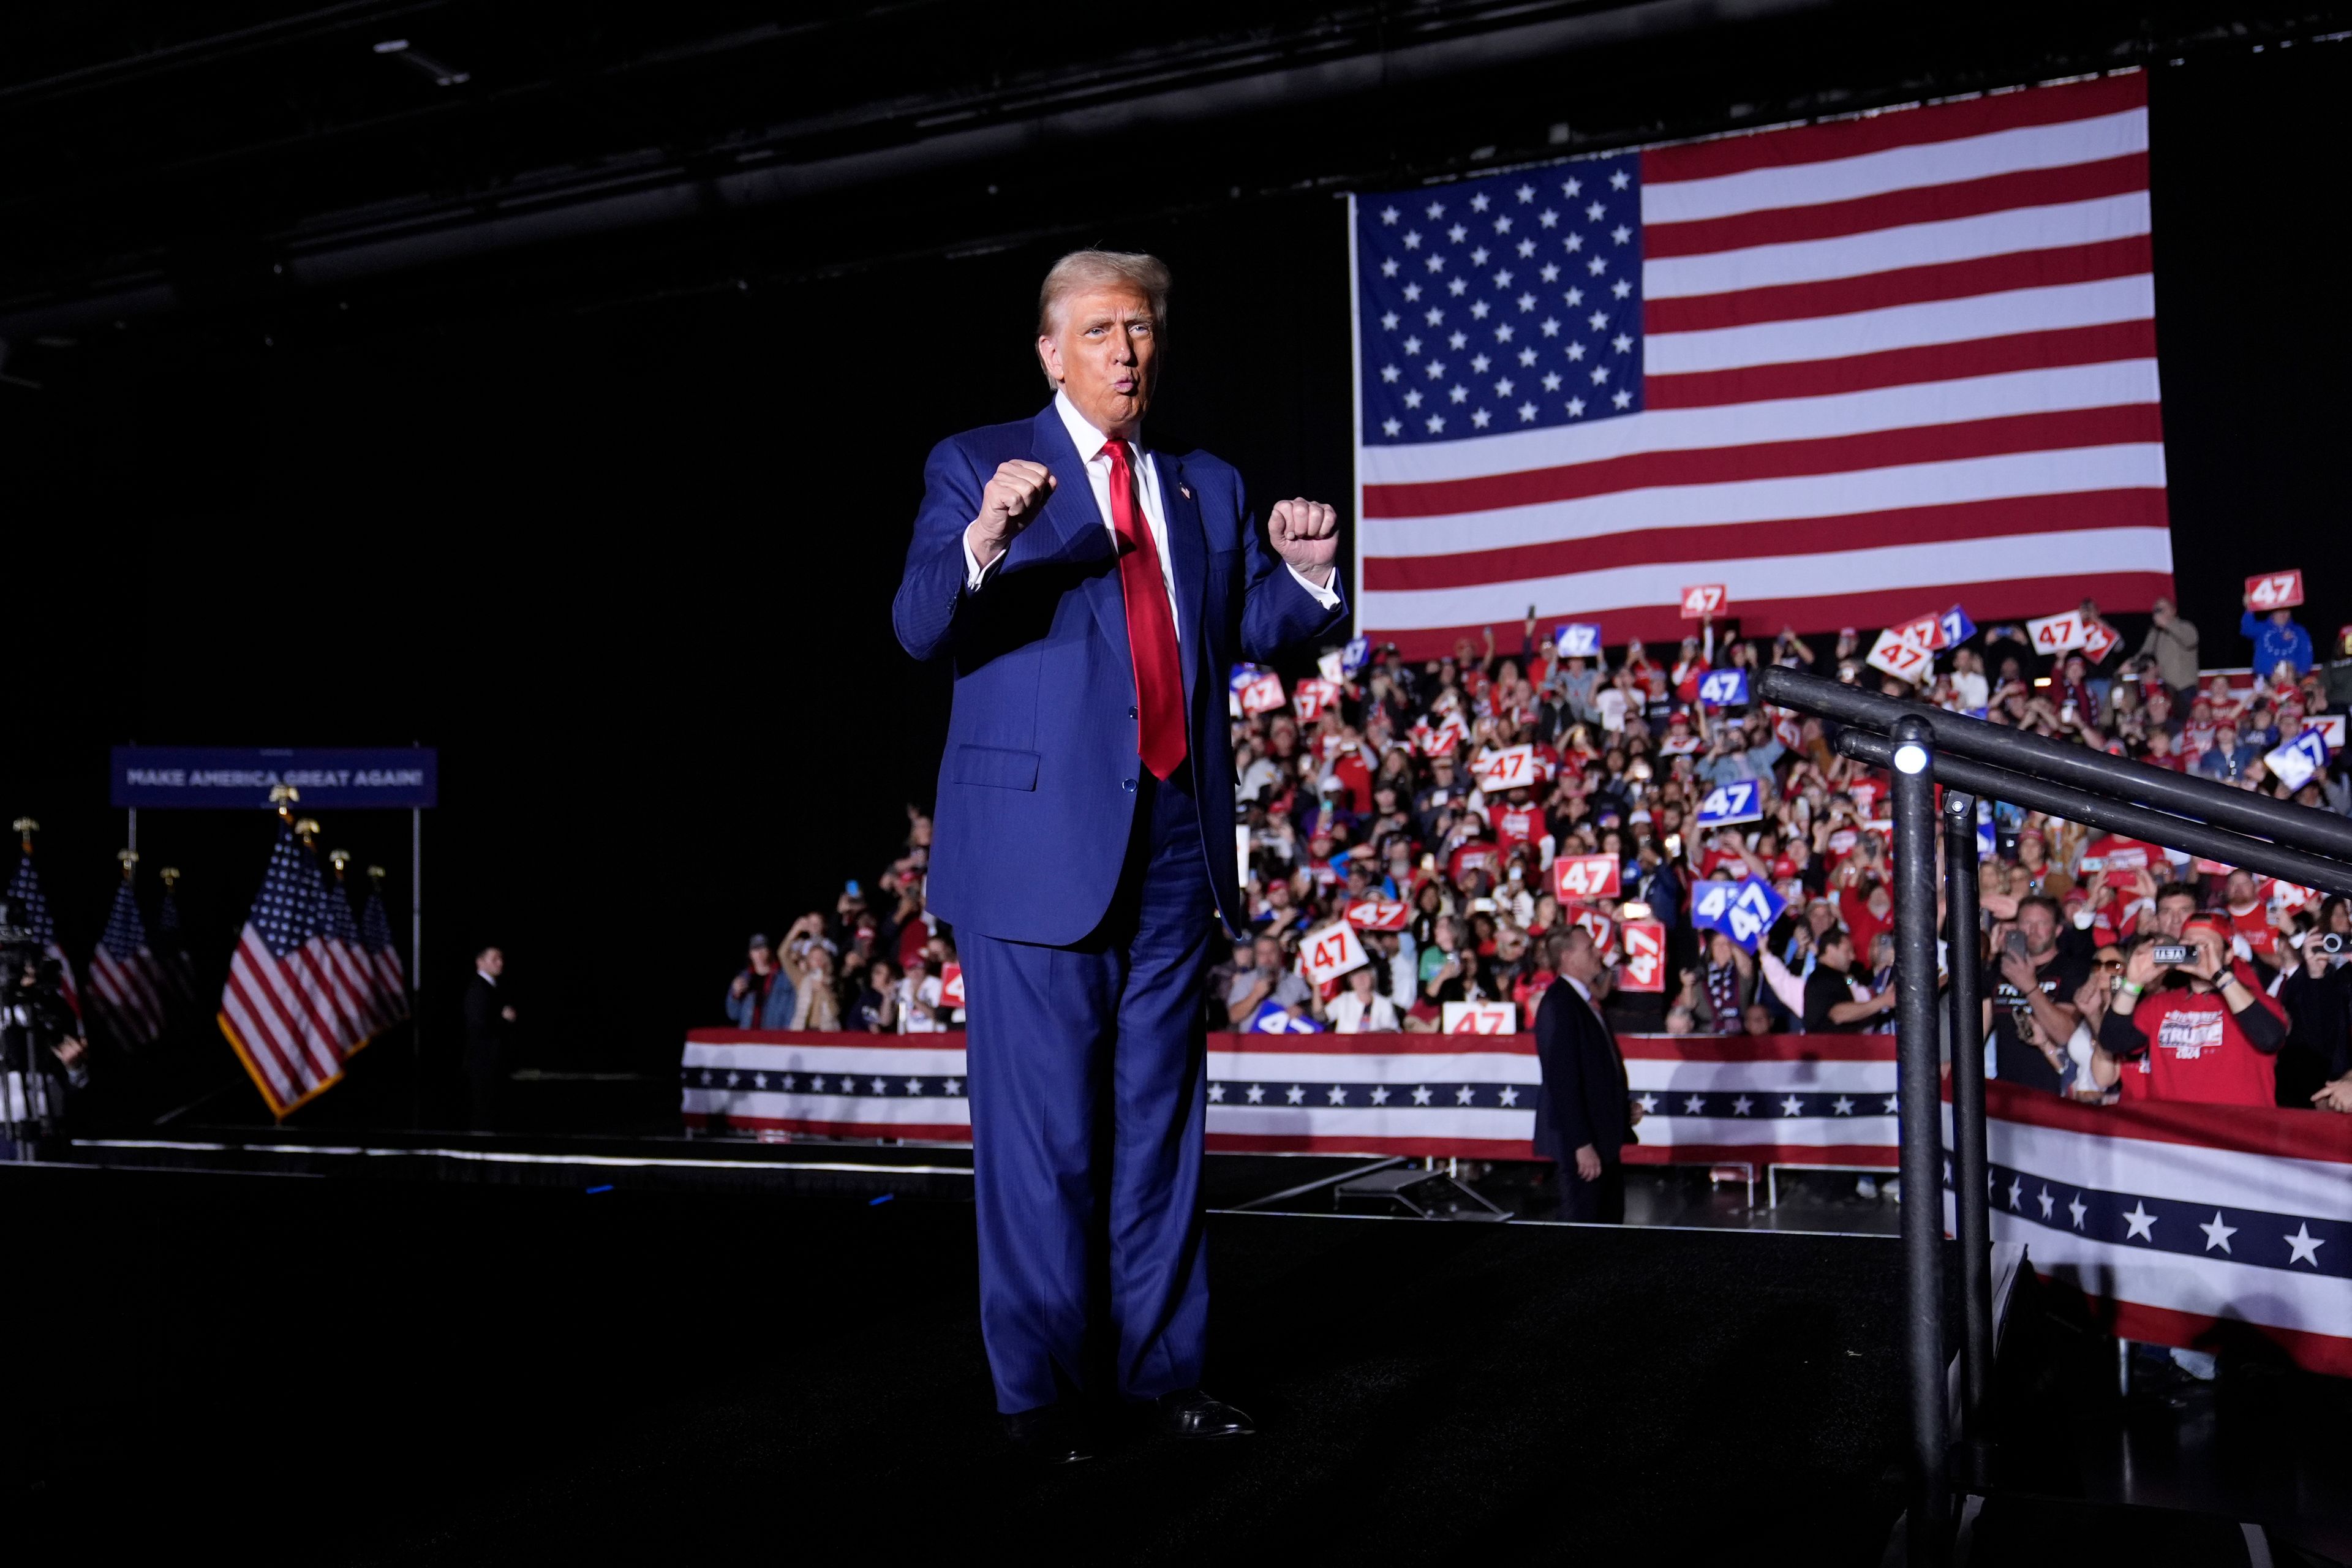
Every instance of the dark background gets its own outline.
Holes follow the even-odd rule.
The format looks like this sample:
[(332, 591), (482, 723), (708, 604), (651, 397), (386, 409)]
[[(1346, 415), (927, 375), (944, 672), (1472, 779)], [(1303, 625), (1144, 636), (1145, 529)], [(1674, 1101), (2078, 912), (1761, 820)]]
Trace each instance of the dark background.
[[(2178, 584), (2212, 664), (2243, 662), (2236, 596), (2251, 572), (2304, 566), (2316, 637), (2352, 619), (2352, 583), (2336, 540), (2347, 329), (2336, 229), (2347, 169), (2340, 111), (2352, 74), (2334, 7), (1759, 5), (1743, 24), (1676, 5), (1210, 6), (1123, 21), (1113, 49), (1091, 10), (918, 3), (890, 5), (402, 5), (53, 8), (0, 22), (0, 612), (14, 701), (0, 754), (0, 812), (39, 818), (46, 887), (79, 963), (102, 920), (123, 819), (104, 803), (110, 743), (438, 745), (444, 804), (425, 821), (427, 1001), (443, 1020), (475, 944), (503, 943), (539, 1061), (575, 1068), (663, 1066), (685, 1026), (712, 1022), (748, 930), (776, 930), (888, 859), (935, 772), (946, 689), (897, 648), (887, 616), (927, 447), (945, 433), (1030, 413), (1045, 397), (1029, 349), (1036, 280), (1059, 252), (1086, 242), (1158, 251), (1179, 279), (1154, 445), (1215, 449), (1260, 495), (1351, 496), (1344, 191), (2116, 66), (2151, 69), (2158, 295)], [(146, 868), (174, 863), (203, 958), (224, 956), (257, 883), (273, 823), (264, 815), (144, 813)], [(406, 814), (329, 817), (325, 842), (383, 864), (405, 946)]]

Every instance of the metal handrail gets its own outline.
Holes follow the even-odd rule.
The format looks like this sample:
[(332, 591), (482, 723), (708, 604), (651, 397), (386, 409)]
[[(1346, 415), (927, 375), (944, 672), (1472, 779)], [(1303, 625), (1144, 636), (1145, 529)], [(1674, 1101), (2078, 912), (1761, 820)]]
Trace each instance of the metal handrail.
[(2264, 838), (2319, 855), (2352, 861), (2352, 820), (2197, 777), (2170, 772), (1914, 702), (1894, 699), (1777, 665), (1759, 672), (1755, 688), (1764, 700), (1890, 734), (1904, 717), (1923, 717), (1929, 723), (1937, 752), (1955, 752), (2021, 773), (2110, 795), (2126, 795), (2146, 807)]

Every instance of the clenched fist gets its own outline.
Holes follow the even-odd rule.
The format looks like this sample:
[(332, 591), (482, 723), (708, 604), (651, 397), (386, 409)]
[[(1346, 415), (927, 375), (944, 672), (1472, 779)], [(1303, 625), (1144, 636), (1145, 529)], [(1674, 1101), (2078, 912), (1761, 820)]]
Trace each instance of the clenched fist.
[(1017, 534), (1034, 520), (1055, 488), (1055, 479), (1043, 464), (1016, 458), (1003, 463), (984, 487), (979, 516), (968, 526), (966, 536), (975, 560), (983, 567), (992, 564)]
[(1311, 581), (1324, 582), (1337, 556), (1338, 531), (1337, 512), (1331, 505), (1294, 498), (1275, 503), (1269, 517), (1269, 537), (1274, 549), (1287, 564)]

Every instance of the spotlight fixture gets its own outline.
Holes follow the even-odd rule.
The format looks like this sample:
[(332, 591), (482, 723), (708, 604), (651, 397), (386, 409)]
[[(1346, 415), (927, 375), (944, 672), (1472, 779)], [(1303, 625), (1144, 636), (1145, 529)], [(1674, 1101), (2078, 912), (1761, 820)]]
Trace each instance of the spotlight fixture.
[(1906, 774), (1917, 775), (1927, 767), (1929, 760), (1927, 749), (1914, 742), (1906, 742), (1896, 746), (1893, 755), (1894, 765), (1899, 771)]

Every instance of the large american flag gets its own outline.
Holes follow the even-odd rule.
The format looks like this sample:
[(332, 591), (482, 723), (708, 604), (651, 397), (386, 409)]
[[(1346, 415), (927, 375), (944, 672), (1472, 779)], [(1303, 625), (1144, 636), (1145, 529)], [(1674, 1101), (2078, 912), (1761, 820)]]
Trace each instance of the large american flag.
[(321, 923), (319, 873), (310, 854), (289, 825), (280, 831), (260, 889), (234, 952), (217, 1018), (275, 1117), (283, 1117), (340, 1079), (347, 1054), (360, 1042), (337, 1003), (331, 964)]
[(352, 1049), (367, 1042), (391, 1022), (382, 1012), (373, 967), (362, 950), (359, 930), (352, 912), (338, 864), (334, 879), (330, 883), (317, 864), (315, 847), (308, 847), (306, 855), (317, 910), (321, 942), (327, 959), (332, 994), (344, 1018)]
[(1357, 626), (1417, 657), (1526, 616), (1600, 622), (1608, 642), (1677, 637), (1683, 590), (1715, 584), (1750, 631), (1884, 626), (1964, 603), (1973, 619), (2056, 613), (2092, 595), (2107, 609), (2142, 610), (2172, 587), (2153, 314), (2145, 78), (2125, 74), (1577, 161), (1353, 200), (1360, 508)]
[(109, 918), (90, 960), (91, 992), (98, 1011), (121, 1044), (131, 1049), (150, 1043), (163, 1036), (170, 1021), (172, 985), (163, 964), (151, 946), (145, 923), (137, 904), (129, 871), (118, 883)]
[(43, 955), (58, 963), (62, 995), (78, 1018), (81, 1011), (73, 967), (57, 941), (55, 921), (46, 900), (33, 858), (33, 826), (26, 820), (16, 824), (20, 837), (20, 857), (6, 890), (17, 921), (39, 945)]

